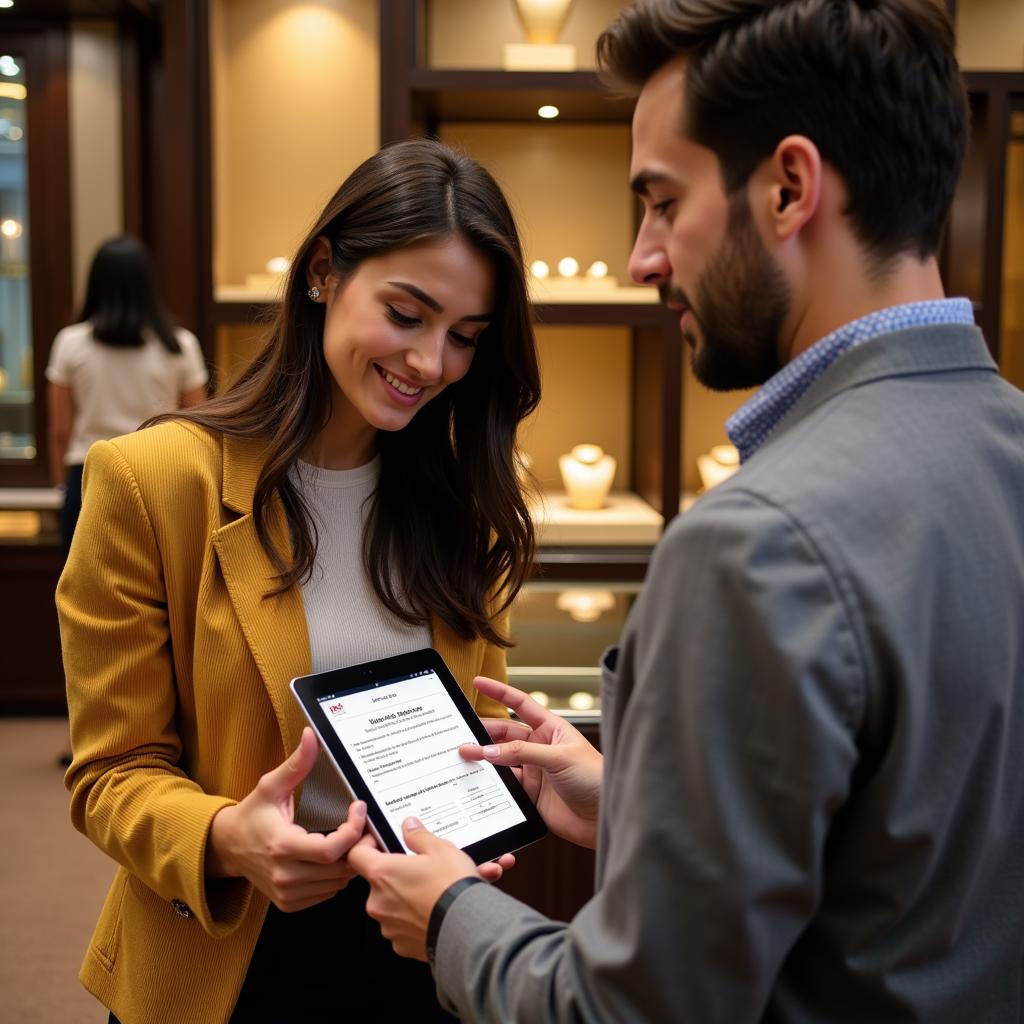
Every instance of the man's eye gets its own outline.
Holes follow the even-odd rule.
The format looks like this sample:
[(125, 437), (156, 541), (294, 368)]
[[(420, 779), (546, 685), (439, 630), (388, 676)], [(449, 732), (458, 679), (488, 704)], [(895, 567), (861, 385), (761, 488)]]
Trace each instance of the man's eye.
[(386, 304), (386, 311), (387, 315), (392, 321), (401, 326), (415, 326), (421, 322), (418, 318), (408, 316), (402, 313), (390, 304)]
[(653, 209), (655, 213), (662, 216), (666, 214), (674, 203), (674, 199), (667, 199), (653, 204)]

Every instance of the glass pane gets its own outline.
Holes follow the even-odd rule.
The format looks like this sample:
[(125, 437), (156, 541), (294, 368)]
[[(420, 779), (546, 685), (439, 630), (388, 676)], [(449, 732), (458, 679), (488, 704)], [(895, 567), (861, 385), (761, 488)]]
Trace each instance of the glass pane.
[(1000, 354), (1001, 369), (1004, 375), (1019, 388), (1024, 388), (1024, 109), (1012, 112), (1010, 137), (1007, 154), (1004, 224), (1004, 244)]
[(600, 716), (600, 658), (604, 650), (618, 641), (629, 611), (639, 590), (639, 584), (621, 582), (611, 583), (576, 584), (534, 581), (522, 589), (511, 610), (511, 631), (517, 645), (508, 651), (508, 676), (511, 684), (533, 694), (551, 709), (573, 719), (585, 721)]
[(0, 54), (0, 459), (34, 458), (36, 450), (33, 422), (33, 368), (30, 301), (27, 150), (27, 92), (23, 58), (15, 54)]

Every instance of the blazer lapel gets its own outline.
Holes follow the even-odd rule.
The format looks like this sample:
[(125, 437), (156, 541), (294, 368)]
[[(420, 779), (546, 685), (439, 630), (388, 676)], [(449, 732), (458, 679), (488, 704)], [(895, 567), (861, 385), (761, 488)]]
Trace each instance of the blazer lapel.
[[(264, 445), (245, 439), (225, 437), (223, 499), (225, 506), (241, 514), (239, 518), (215, 531), (212, 538), (229, 595), (244, 636), (263, 680), (279, 723), (286, 751), (292, 751), (298, 742), (305, 720), (287, 688), (291, 678), (311, 672), (311, 658), (306, 620), (299, 589), (295, 586), (276, 596), (265, 596), (275, 585), (276, 570), (258, 540), (252, 510), (252, 496), (265, 455)], [(270, 521), (270, 532), (274, 544), (284, 553), (290, 553), (290, 542), (286, 520), (280, 504), (274, 501)]]

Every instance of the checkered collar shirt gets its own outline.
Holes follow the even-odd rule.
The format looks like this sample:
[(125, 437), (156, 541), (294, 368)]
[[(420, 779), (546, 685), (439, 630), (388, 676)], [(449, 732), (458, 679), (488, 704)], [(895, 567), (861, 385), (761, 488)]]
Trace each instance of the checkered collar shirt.
[(742, 463), (752, 457), (790, 410), (820, 376), (847, 351), (879, 336), (905, 329), (925, 326), (951, 324), (975, 324), (970, 300), (958, 298), (909, 303), (879, 310), (842, 326), (812, 345), (768, 380), (726, 423), (727, 435), (739, 451)]

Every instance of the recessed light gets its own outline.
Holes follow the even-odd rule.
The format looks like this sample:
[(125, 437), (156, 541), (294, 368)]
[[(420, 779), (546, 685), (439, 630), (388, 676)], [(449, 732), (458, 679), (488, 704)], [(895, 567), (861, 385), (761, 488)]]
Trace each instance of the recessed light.
[(573, 277), (579, 272), (579, 262), (572, 257), (563, 257), (558, 264), (558, 271), (561, 276), (568, 278)]
[(557, 106), (548, 104), (540, 107), (537, 112), (540, 117), (546, 119), (552, 119), (558, 117), (560, 112)]

